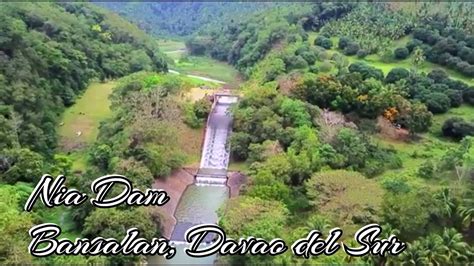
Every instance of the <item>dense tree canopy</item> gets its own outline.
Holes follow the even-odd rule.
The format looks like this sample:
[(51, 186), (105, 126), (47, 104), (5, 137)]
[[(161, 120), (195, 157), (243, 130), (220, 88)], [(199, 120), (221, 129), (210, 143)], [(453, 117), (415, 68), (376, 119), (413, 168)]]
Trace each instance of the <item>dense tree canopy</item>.
[(6, 136), (2, 141), (2, 148), (10, 148), (19, 146), (43, 153), (51, 153), (56, 143), (55, 126), (60, 112), (66, 106), (72, 105), (77, 97), (92, 78), (102, 79), (118, 77), (135, 71), (144, 70), (166, 71), (166, 64), (155, 43), (136, 28), (119, 17), (87, 4), (78, 4), (26, 3), (22, 6), (3, 2), (0, 9), (0, 31), (2, 35), (0, 39), (0, 111), (1, 135)]

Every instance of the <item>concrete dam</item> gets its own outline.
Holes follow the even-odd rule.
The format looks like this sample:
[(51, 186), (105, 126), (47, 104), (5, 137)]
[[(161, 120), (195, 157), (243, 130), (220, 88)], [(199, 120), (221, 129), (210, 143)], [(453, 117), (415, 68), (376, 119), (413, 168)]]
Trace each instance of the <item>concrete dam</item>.
[[(180, 200), (174, 215), (177, 222), (171, 235), (170, 242), (176, 246), (177, 250), (177, 254), (171, 260), (167, 260), (161, 257), (152, 257), (149, 261), (150, 263), (167, 264), (212, 264), (216, 257), (212, 256), (201, 258), (194, 258), (187, 256), (184, 252), (184, 248), (186, 244), (184, 236), (187, 230), (195, 225), (204, 224), (217, 224), (218, 220), (217, 211), (225, 200), (229, 198), (230, 191), (227, 185), (227, 170), (229, 162), (230, 153), (228, 139), (232, 130), (232, 115), (229, 108), (238, 101), (238, 97), (233, 95), (223, 94), (215, 94), (213, 104), (206, 125), (205, 132), (205, 136), (203, 141), (200, 167), (195, 177), (195, 182), (187, 187)], [(204, 241), (209, 244), (212, 240), (212, 236), (208, 236)]]

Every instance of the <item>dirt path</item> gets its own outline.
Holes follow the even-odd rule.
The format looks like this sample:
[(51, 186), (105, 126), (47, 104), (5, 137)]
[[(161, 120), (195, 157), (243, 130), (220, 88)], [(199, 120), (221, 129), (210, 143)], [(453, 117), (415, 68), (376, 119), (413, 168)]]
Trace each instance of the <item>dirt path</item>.
[(205, 81), (212, 82), (220, 84), (226, 84), (226, 82), (219, 80), (206, 77), (196, 75), (184, 74), (181, 73), (175, 70), (171, 70), (171, 69), (167, 71), (170, 73), (180, 75), (186, 75), (188, 77), (199, 79)]

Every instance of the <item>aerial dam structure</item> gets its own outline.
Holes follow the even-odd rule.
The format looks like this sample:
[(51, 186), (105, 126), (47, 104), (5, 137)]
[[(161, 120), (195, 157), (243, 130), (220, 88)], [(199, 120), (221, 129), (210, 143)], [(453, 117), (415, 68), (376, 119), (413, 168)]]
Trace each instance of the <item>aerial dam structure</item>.
[[(200, 167), (195, 177), (194, 183), (188, 186), (181, 197), (174, 215), (177, 221), (170, 238), (170, 242), (176, 246), (178, 251), (175, 257), (168, 261), (161, 261), (162, 257), (157, 261), (152, 260), (153, 263), (180, 264), (192, 263), (195, 264), (211, 264), (215, 261), (215, 256), (198, 259), (189, 257), (183, 252), (186, 245), (185, 234), (188, 229), (196, 225), (203, 224), (216, 224), (218, 220), (216, 212), (225, 200), (229, 198), (230, 192), (227, 182), (227, 170), (229, 162), (230, 153), (228, 139), (232, 130), (232, 115), (229, 108), (238, 101), (238, 96), (222, 93), (218, 93), (213, 96), (214, 101), (206, 124), (201, 156)], [(213, 239), (213, 235), (209, 235), (203, 241), (210, 244)]]
[(200, 166), (196, 178), (196, 185), (224, 185), (227, 181), (227, 171), (229, 160), (229, 150), (228, 139), (232, 126), (232, 118), (228, 108), (237, 101), (239, 97), (230, 95), (216, 94), (214, 97), (214, 102), (212, 110), (208, 118)]

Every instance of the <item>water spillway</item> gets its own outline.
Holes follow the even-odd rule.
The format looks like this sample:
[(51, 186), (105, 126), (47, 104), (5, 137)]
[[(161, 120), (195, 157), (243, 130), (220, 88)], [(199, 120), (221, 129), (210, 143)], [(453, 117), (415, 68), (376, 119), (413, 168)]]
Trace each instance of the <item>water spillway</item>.
[(224, 186), (227, 181), (227, 169), (230, 155), (228, 142), (228, 138), (230, 134), (232, 125), (232, 118), (229, 107), (239, 99), (235, 96), (227, 95), (216, 95), (211, 113), (209, 115), (207, 124), (200, 165), (196, 178), (196, 185), (211, 185)]
[[(183, 253), (186, 246), (184, 236), (188, 228), (201, 224), (216, 224), (218, 219), (217, 211), (221, 205), (230, 196), (230, 191), (226, 184), (227, 182), (227, 171), (230, 155), (228, 139), (231, 133), (232, 125), (232, 116), (230, 112), (230, 106), (238, 101), (238, 96), (219, 94), (214, 96), (214, 102), (207, 121), (201, 156), (200, 167), (196, 175), (195, 183), (187, 187), (180, 200), (174, 215), (177, 222), (171, 235), (170, 242), (175, 244), (177, 249), (177, 254), (171, 260), (167, 260), (162, 257), (151, 257), (148, 263), (157, 264), (212, 264), (216, 257), (212, 256), (201, 258), (192, 258)], [(212, 241), (212, 236), (203, 241), (208, 243)]]

